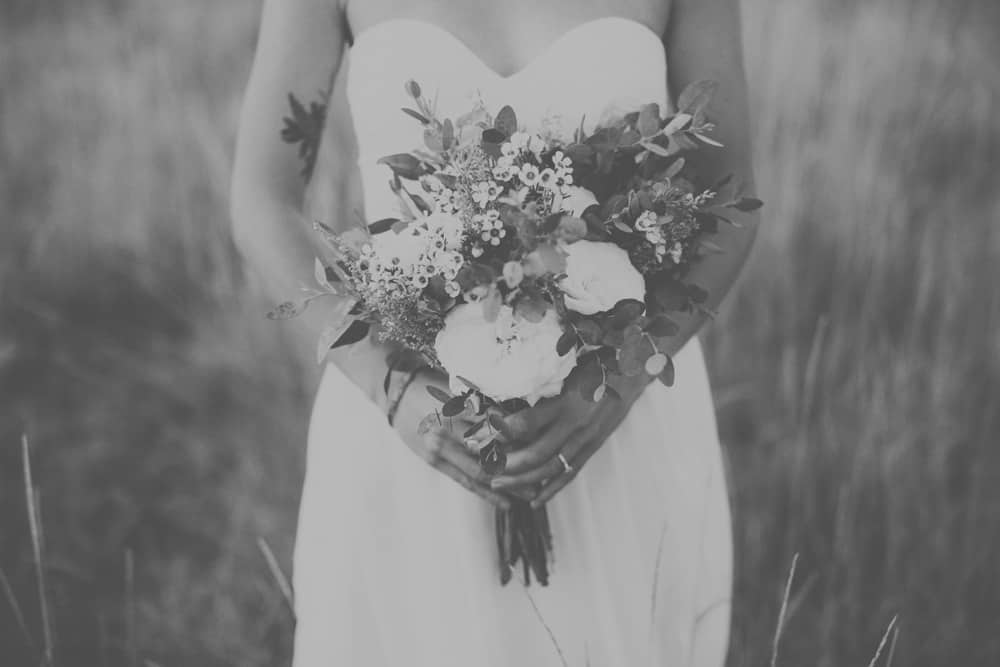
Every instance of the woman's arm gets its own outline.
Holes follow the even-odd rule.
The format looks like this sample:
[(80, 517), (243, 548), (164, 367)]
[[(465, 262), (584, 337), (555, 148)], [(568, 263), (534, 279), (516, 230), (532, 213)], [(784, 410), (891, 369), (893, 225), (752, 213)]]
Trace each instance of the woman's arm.
[[(235, 240), (256, 278), (260, 280), (265, 293), (275, 304), (298, 296), (301, 285), (312, 285), (314, 259), (324, 253), (310, 222), (303, 214), (305, 186), (297, 151), (281, 139), (282, 120), (287, 114), (289, 92), (308, 102), (328, 93), (342, 59), (347, 33), (337, 0), (265, 0), (256, 53), (240, 116), (231, 192), (231, 214)], [(333, 358), (346, 374), (377, 403), (385, 402), (380, 387), (385, 368), (385, 352), (368, 343), (358, 344)], [(345, 316), (343, 303), (333, 298), (315, 300), (302, 316), (288, 322), (294, 329), (297, 348), (311, 352), (322, 328)]]
[[(713, 136), (725, 145), (723, 149), (708, 149), (693, 157), (693, 165), (708, 184), (730, 174), (740, 180), (748, 192), (753, 188), (746, 82), (744, 78), (739, 0), (674, 0), (668, 30), (664, 38), (669, 66), (669, 82), (674, 96), (695, 80), (715, 80), (720, 88), (709, 110), (719, 129)], [(642, 375), (638, 378), (620, 378), (616, 388), (623, 399), (589, 403), (575, 395), (565, 395), (507, 418), (513, 434), (530, 445), (509, 455), (506, 474), (493, 480), (494, 489), (509, 489), (549, 481), (534, 502), (543, 504), (568, 483), (574, 474), (565, 474), (560, 453), (576, 473), (620, 423), (650, 379)], [(709, 292), (705, 308), (714, 311), (729, 291), (744, 264), (756, 234), (757, 215), (732, 212), (740, 228), (721, 226), (713, 240), (725, 253), (706, 256), (691, 271), (687, 280)], [(681, 328), (665, 352), (675, 354), (704, 325), (706, 314), (699, 312), (681, 317), (671, 314)]]
[[(309, 101), (322, 91), (329, 91), (344, 50), (346, 32), (336, 0), (265, 0), (257, 50), (240, 119), (231, 196), (231, 214), (236, 243), (275, 304), (297, 295), (301, 284), (312, 285), (314, 258), (322, 253), (311, 225), (302, 212), (305, 187), (296, 150), (281, 140), (280, 132), (288, 107), (288, 92)], [(488, 480), (458, 435), (470, 425), (461, 421), (439, 423), (425, 419), (439, 405), (424, 388), (431, 384), (445, 391), (447, 385), (440, 376), (425, 374), (420, 375), (398, 404), (394, 425), (408, 447), (435, 468), (480, 497), (500, 507), (507, 507), (508, 499), (488, 487)], [(382, 384), (386, 369), (385, 350), (366, 339), (330, 355), (343, 372), (384, 410), (388, 402)], [(291, 321), (304, 349), (312, 350), (320, 329), (345, 316), (344, 305), (331, 298), (314, 301), (302, 316)]]
[[(725, 146), (721, 149), (706, 148), (691, 156), (691, 162), (706, 184), (712, 184), (731, 174), (749, 195), (755, 186), (751, 150), (749, 107), (743, 62), (742, 36), (739, 0), (674, 0), (669, 26), (664, 39), (668, 61), (668, 79), (674, 99), (692, 82), (709, 79), (718, 83), (718, 91), (709, 109), (710, 117), (718, 127), (712, 136)], [(710, 254), (695, 264), (689, 274), (689, 282), (706, 290), (709, 296), (705, 308), (714, 312), (731, 289), (745, 262), (756, 235), (758, 215), (733, 211), (730, 217), (740, 228), (723, 224), (712, 240), (726, 252), (719, 254)], [(671, 340), (670, 354), (676, 353), (704, 325), (706, 314), (698, 312), (680, 319), (681, 332)]]

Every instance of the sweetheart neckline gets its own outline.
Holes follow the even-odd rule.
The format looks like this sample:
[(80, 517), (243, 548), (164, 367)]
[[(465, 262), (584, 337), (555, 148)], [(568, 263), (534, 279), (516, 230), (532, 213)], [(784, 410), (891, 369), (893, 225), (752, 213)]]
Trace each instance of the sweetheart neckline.
[(634, 28), (649, 38), (654, 39), (659, 46), (663, 48), (661, 37), (647, 24), (632, 18), (611, 15), (582, 21), (565, 30), (545, 45), (519, 68), (508, 74), (502, 74), (483, 59), (481, 55), (474, 50), (467, 41), (447, 28), (429, 20), (419, 18), (399, 17), (382, 20), (363, 29), (355, 35), (351, 47), (352, 52), (358, 48), (359, 43), (366, 42), (379, 32), (400, 24), (408, 24), (436, 31), (464, 50), (473, 60), (477, 62), (496, 79), (506, 83), (521, 78), (536, 67), (538, 62), (549, 56), (556, 48), (588, 29), (605, 22), (617, 23)]

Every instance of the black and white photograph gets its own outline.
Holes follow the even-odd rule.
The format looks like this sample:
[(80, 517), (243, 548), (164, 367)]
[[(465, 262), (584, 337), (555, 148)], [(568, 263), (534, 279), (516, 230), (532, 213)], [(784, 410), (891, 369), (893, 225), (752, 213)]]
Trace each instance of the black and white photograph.
[(995, 667), (1000, 661), (1000, 7), (996, 0), (100, 0), (0, 0), (0, 666), (25, 667)]

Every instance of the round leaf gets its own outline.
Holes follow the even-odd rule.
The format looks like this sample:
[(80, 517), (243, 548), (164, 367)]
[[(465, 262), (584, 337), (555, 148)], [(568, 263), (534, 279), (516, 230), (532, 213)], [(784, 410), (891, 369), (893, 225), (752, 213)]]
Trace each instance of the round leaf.
[(646, 360), (644, 369), (646, 373), (651, 376), (657, 376), (666, 368), (668, 361), (668, 357), (661, 353), (655, 353)]

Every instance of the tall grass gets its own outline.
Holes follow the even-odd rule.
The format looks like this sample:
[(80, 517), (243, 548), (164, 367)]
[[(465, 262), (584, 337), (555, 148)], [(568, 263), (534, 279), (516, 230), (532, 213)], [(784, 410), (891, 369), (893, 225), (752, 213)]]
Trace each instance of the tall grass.
[[(988, 665), (1000, 663), (1000, 588), (992, 568), (1000, 554), (1000, 408), (1000, 292), (1000, 197), (995, 187), (1000, 151), (998, 16), (991, 0), (745, 1), (748, 65), (755, 112), (758, 178), (768, 217), (747, 275), (706, 338), (730, 467), (738, 567), (731, 665), (767, 665), (792, 553), (802, 554), (784, 611), (779, 665), (867, 665), (896, 613), (898, 640), (883, 648), (899, 666)], [(165, 666), (287, 664), (291, 633), (285, 598), (268, 573), (276, 561), (288, 569), (311, 384), (280, 327), (259, 317), (264, 306), (250, 293), (228, 236), (225, 199), (235, 115), (253, 41), (255, 6), (236, 0), (86, 4), (9, 2), (0, 26), (0, 185), (4, 207), (0, 259), (0, 564), (37, 647), (43, 644), (21, 472), (20, 432), (29, 432), (46, 533), (46, 570), (56, 656), (75, 656), (79, 664), (129, 665), (131, 652)], [(0, 664), (38, 664), (4, 595), (0, 608)], [(271, 559), (260, 556), (259, 537), (274, 547)]]

